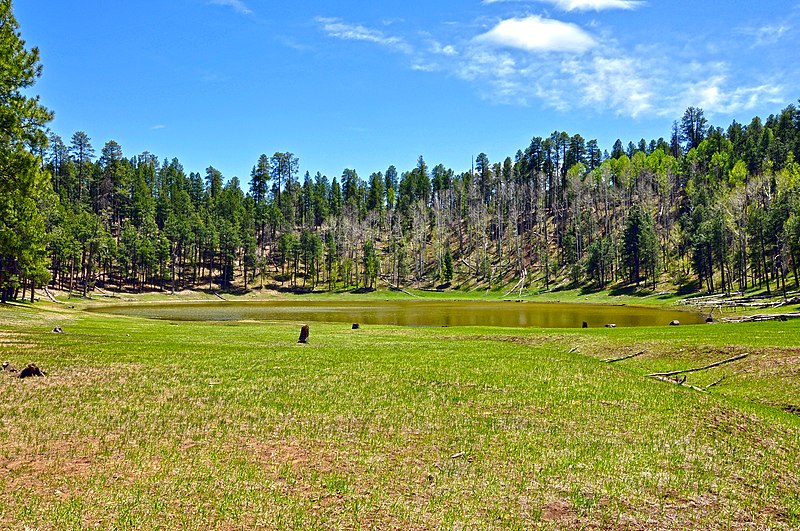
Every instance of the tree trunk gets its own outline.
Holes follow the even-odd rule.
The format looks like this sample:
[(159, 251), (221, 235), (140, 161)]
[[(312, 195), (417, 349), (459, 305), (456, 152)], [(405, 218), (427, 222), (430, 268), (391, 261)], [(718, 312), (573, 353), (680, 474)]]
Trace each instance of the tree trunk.
[(770, 287), (768, 269), (767, 265), (766, 252), (763, 233), (763, 228), (759, 228), (759, 236), (761, 248), (762, 252), (761, 253), (763, 264), (763, 275), (766, 286), (767, 294), (771, 296), (771, 291)]
[(171, 288), (172, 294), (174, 294), (176, 290), (176, 258), (178, 258), (174, 255), (172, 256), (171, 269)]
[(82, 293), (84, 298), (88, 297), (87, 296), (88, 284), (88, 267), (86, 262), (87, 256), (87, 252), (85, 248), (82, 253), (81, 263), (81, 267), (83, 279), (83, 288)]
[(211, 254), (209, 270), (209, 290), (213, 289), (213, 280), (214, 258), (214, 252), (211, 253)]
[(75, 260), (74, 255), (71, 260), (70, 272), (69, 287), (69, 291), (68, 298), (71, 298), (74, 285), (74, 278)]

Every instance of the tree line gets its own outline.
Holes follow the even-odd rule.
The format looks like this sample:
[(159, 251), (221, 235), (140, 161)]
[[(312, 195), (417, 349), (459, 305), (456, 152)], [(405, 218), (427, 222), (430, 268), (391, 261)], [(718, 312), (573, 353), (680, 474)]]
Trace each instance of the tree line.
[(73, 133), (68, 145), (54, 133), (42, 155), (43, 170), (51, 176), (52, 190), (46, 217), (50, 282), (67, 289), (86, 292), (97, 286), (120, 289), (242, 288), (270, 285), (310, 289), (373, 288), (379, 280), (390, 286), (466, 284), (497, 285), (524, 278), (530, 286), (549, 287), (558, 282), (593, 283), (600, 287), (619, 282), (656, 287), (660, 281), (682, 286), (693, 281), (709, 291), (740, 291), (754, 286), (785, 291), (788, 277), (795, 285), (800, 231), (800, 170), (792, 155), (799, 146), (800, 111), (792, 104), (778, 114), (743, 125), (733, 122), (726, 130), (708, 125), (702, 109), (688, 108), (668, 139), (613, 144), (611, 153), (600, 151), (596, 141), (563, 132), (533, 138), (528, 146), (493, 164), (483, 152), (474, 158), (474, 167), (460, 174), (440, 164), (430, 168), (421, 155), (414, 167), (401, 172), (393, 166), (362, 179), (353, 168), (332, 179), (319, 173), (299, 175), (299, 159), (288, 151), (259, 156), (246, 183), (226, 178), (213, 167), (187, 174), (177, 159), (161, 161), (149, 152), (126, 159), (116, 141), (107, 141), (98, 155), (85, 132)]
[(93, 290), (253, 289), (267, 286), (301, 290), (374, 289), (379, 283), (394, 287), (500, 286), (513, 282), (533, 290), (566, 283), (604, 287), (620, 283), (656, 288), (660, 284), (729, 292), (758, 287), (783, 293), (798, 282), (797, 261), (800, 257), (800, 167), (793, 156), (800, 148), (800, 112), (794, 103), (763, 121), (757, 117), (746, 125), (734, 122), (725, 129), (709, 125), (702, 109), (689, 107), (665, 138), (614, 143), (610, 153), (593, 140), (559, 131), (539, 137), (499, 162), (478, 153), (468, 171), (457, 172), (440, 164), (430, 167), (421, 155), (414, 166), (400, 172), (394, 165), (363, 178), (351, 167), (334, 177), (300, 172), (299, 159), (290, 151), (257, 158), (247, 181), (225, 177), (211, 165), (201, 173), (185, 170), (178, 159), (162, 159), (148, 152), (127, 158), (118, 142), (107, 140), (98, 153), (87, 133), (75, 132), (67, 141), (45, 128), (51, 114), (23, 92), (39, 76), (38, 51), (25, 49), (7, 0), (2, 5), (0, 104), (2, 128), (0, 167), (0, 286), (3, 299), (23, 297), (45, 284), (86, 295)]

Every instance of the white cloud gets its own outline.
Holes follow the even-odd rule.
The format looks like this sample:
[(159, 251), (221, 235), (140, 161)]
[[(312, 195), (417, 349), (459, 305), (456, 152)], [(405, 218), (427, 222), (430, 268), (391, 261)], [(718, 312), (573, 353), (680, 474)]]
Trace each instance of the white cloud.
[(413, 52), (412, 47), (401, 38), (386, 35), (381, 31), (366, 27), (362, 25), (346, 23), (336, 18), (328, 18), (318, 17), (316, 20), (328, 36), (346, 40), (352, 40), (370, 42), (400, 51), (404, 53), (409, 54)]
[(791, 28), (784, 24), (779, 25), (766, 25), (758, 27), (742, 28), (738, 33), (750, 39), (751, 47), (756, 47), (773, 45), (777, 43), (790, 32)]
[[(626, 10), (635, 9), (644, 3), (638, 0), (536, 0), (539, 2), (545, 2), (553, 5), (564, 11), (598, 11), (610, 9), (621, 9)], [(525, 1), (523, 0), (483, 0), (483, 4), (487, 5), (499, 3)]]
[(769, 85), (730, 87), (725, 75), (715, 75), (713, 77), (685, 85), (677, 99), (677, 109), (682, 109), (690, 106), (701, 107), (710, 114), (718, 113), (730, 114), (753, 109), (762, 104), (771, 104), (776, 105), (784, 103), (782, 85)]
[(556, 85), (551, 73), (558, 68), (558, 63), (555, 59), (478, 46), (473, 46), (464, 50), (463, 55), (447, 65), (451, 73), (457, 77), (473, 84), (485, 99), (494, 103), (526, 106), (538, 99), (547, 99), (546, 105), (557, 107), (561, 101), (552, 90)]
[(635, 0), (544, 0), (566, 11), (598, 11), (610, 9), (618, 9), (629, 10), (638, 7), (643, 2)]
[(441, 55), (449, 57), (453, 57), (458, 55), (457, 49), (452, 45), (442, 45), (441, 43), (433, 41), (431, 45), (431, 50), (433, 54), (437, 55)]
[(411, 69), (415, 71), (426, 72), (433, 72), (440, 71), (441, 67), (439, 64), (431, 62), (416, 62), (411, 65)]
[(162, 124), (158, 124), (151, 127), (151, 130), (161, 130), (166, 128), (166, 125)]
[[(718, 55), (704, 58), (679, 42), (666, 45), (656, 42), (637, 45), (627, 50), (611, 37), (601, 40), (575, 25), (536, 16), (504, 20), (477, 36), (457, 34), (447, 41), (432, 38), (431, 33), (417, 31), (415, 42), (412, 32), (402, 37), (388, 35), (382, 31), (333, 19), (317, 19), (318, 24), (329, 37), (367, 42), (404, 52), (408, 60), (407, 69), (449, 75), (468, 83), (486, 100), (496, 104), (539, 105), (567, 112), (589, 111), (601, 115), (612, 113), (633, 118), (679, 116), (689, 106), (702, 107), (708, 115), (728, 115), (783, 103), (792, 78), (783, 78), (780, 84), (766, 82), (775, 77), (768, 74), (758, 79), (752, 69), (742, 68), (738, 61), (727, 62)], [(592, 5), (611, 5), (599, 0)], [(748, 42), (740, 42), (740, 48), (749, 46)], [(401, 27), (394, 30), (397, 35), (402, 31)]]
[(588, 106), (601, 105), (614, 110), (618, 113), (622, 113), (635, 117), (639, 116), (651, 110), (654, 95), (647, 81), (640, 77), (636, 62), (626, 57), (613, 58), (601, 57), (596, 57), (588, 62), (571, 61), (563, 64), (563, 72), (572, 76), (577, 89), (583, 94), (582, 103)]
[(232, 8), (236, 11), (242, 14), (249, 15), (253, 13), (242, 0), (208, 0), (208, 4), (214, 5), (227, 6)]
[(584, 52), (596, 46), (594, 38), (576, 25), (555, 20), (543, 18), (539, 16), (530, 16), (522, 19), (515, 18), (503, 20), (488, 32), (476, 37), (474, 41), (532, 52), (568, 52), (579, 53)]
[(487, 76), (491, 76), (497, 78), (507, 78), (515, 75), (518, 71), (518, 67), (517, 63), (511, 55), (506, 53), (497, 53), (487, 50), (477, 49), (472, 51), (467, 59), (463, 64), (459, 71), (460, 76), (469, 80), (475, 80)]

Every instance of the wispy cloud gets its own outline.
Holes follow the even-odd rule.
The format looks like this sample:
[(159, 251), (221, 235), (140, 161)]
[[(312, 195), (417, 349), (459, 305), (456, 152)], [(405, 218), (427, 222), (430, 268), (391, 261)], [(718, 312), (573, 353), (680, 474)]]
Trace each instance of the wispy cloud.
[(515, 18), (503, 20), (488, 32), (475, 38), (476, 42), (518, 49), (530, 52), (584, 52), (592, 48), (597, 44), (593, 37), (576, 25), (556, 20), (543, 18), (539, 16), (531, 16), (524, 18)]
[(773, 45), (777, 43), (790, 32), (791, 28), (785, 24), (778, 25), (766, 25), (755, 27), (741, 28), (738, 33), (749, 39), (752, 47), (757, 47)]
[(305, 52), (313, 49), (313, 47), (307, 44), (299, 42), (292, 37), (282, 36), (278, 36), (277, 39), (282, 45), (290, 49), (300, 52)]
[(149, 129), (154, 130), (161, 130), (166, 128), (166, 125), (162, 124), (158, 124), (153, 126)]
[(208, 4), (213, 5), (225, 6), (230, 7), (239, 13), (246, 15), (253, 14), (253, 11), (241, 0), (208, 0)]
[(340, 19), (336, 18), (327, 18), (319, 17), (315, 19), (321, 26), (323, 30), (328, 36), (345, 40), (352, 40), (370, 42), (408, 54), (413, 53), (413, 49), (403, 38), (392, 36), (388, 36), (379, 30), (371, 28), (358, 24), (352, 24), (344, 22)]
[(588, 61), (573, 60), (563, 63), (561, 72), (571, 77), (577, 91), (582, 94), (581, 103), (586, 106), (599, 106), (613, 110), (617, 113), (637, 117), (649, 112), (653, 107), (654, 94), (649, 82), (640, 76), (638, 65), (633, 59), (626, 57), (611, 57), (597, 56)]
[[(620, 9), (627, 10), (634, 9), (642, 5), (645, 2), (637, 0), (533, 0), (542, 3), (548, 3), (555, 6), (560, 9), (568, 12), (575, 11), (599, 11), (613, 9)], [(487, 5), (500, 3), (515, 2), (523, 2), (526, 0), (483, 0), (483, 4)], [(531, 3), (531, 0), (529, 0), (525, 3)]]
[(473, 84), (486, 100), (499, 104), (523, 105), (537, 104), (567, 112), (582, 109), (634, 118), (653, 117), (673, 117), (679, 115), (689, 106), (702, 107), (710, 117), (716, 114), (728, 115), (757, 108), (766, 104), (778, 105), (785, 101), (785, 87), (780, 84), (754, 83), (736, 79), (726, 73), (732, 66), (719, 62), (694, 63), (687, 65), (636, 52), (627, 54), (612, 46), (597, 48), (587, 53), (568, 56), (524, 53), (476, 46), (469, 48), (454, 61), (446, 64), (451, 74)]
[[(716, 114), (728, 115), (784, 101), (788, 80), (784, 85), (755, 80), (740, 68), (734, 77), (730, 72), (738, 66), (735, 60), (694, 59), (680, 43), (669, 44), (647, 43), (628, 49), (613, 38), (602, 33), (593, 36), (577, 25), (538, 16), (503, 20), (487, 31), (474, 35), (464, 34), (475, 26), (462, 26), (445, 39), (440, 34), (434, 39), (431, 32), (403, 32), (402, 24), (394, 28), (394, 35), (358, 24), (349, 24), (340, 19), (320, 18), (316, 20), (328, 37), (366, 42), (404, 52), (411, 70), (449, 75), (472, 85), (484, 99), (496, 104), (537, 105), (572, 112), (580, 109), (599, 114), (609, 113), (634, 118), (679, 116), (688, 106), (701, 106), (710, 117)], [(597, 1), (594, 5), (611, 3)]]
[(566, 11), (599, 11), (611, 9), (617, 9), (628, 10), (636, 8), (644, 3), (636, 0), (542, 0), (557, 6)]
[(440, 55), (449, 57), (453, 57), (458, 55), (458, 51), (455, 46), (451, 45), (444, 45), (441, 43), (434, 40), (431, 44), (431, 52), (436, 55)]
[(770, 104), (777, 105), (784, 102), (782, 85), (767, 84), (755, 86), (733, 86), (725, 75), (716, 75), (693, 83), (687, 83), (680, 95), (675, 98), (676, 102), (675, 108), (682, 109), (691, 106), (701, 107), (711, 113), (732, 114), (740, 111), (751, 110), (762, 104)]

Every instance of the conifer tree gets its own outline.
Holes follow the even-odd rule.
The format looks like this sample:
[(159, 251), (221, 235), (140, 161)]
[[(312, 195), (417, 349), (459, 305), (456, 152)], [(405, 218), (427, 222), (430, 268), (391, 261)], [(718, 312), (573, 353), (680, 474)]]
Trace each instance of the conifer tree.
[(44, 223), (38, 204), (50, 186), (49, 176), (43, 172), (41, 158), (33, 153), (42, 153), (47, 144), (47, 137), (43, 126), (53, 117), (39, 102), (38, 97), (27, 96), (24, 91), (33, 85), (42, 72), (37, 48), (27, 49), (19, 31), (10, 0), (0, 0), (0, 289), (2, 302), (15, 295), (20, 285), (29, 281), (40, 283), (46, 279), (45, 250), (46, 239)]

